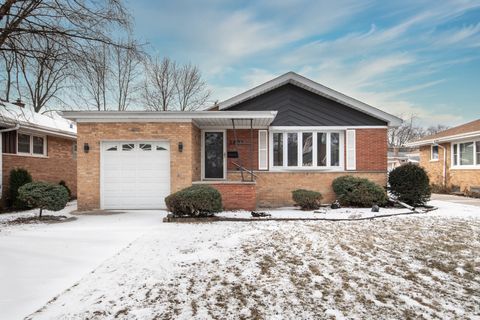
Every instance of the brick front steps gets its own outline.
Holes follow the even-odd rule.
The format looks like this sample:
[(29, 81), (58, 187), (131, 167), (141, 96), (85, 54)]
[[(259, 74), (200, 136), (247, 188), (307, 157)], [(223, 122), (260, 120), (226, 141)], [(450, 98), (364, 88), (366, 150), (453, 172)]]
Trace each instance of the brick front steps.
[(257, 201), (256, 198), (256, 182), (244, 181), (197, 181), (192, 184), (206, 184), (211, 186), (218, 190), (221, 193), (224, 210), (236, 210), (240, 209), (244, 210), (249, 211), (255, 210)]

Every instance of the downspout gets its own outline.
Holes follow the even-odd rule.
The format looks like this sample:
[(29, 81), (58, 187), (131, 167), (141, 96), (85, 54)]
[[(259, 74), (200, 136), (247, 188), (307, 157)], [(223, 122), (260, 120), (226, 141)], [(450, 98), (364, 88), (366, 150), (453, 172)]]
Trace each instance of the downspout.
[(21, 125), (17, 124), (16, 123), (15, 127), (4, 129), (0, 130), (0, 199), (2, 198), (3, 192), (3, 147), (2, 142), (3, 144), (3, 135), (2, 135), (4, 132), (15, 131), (19, 129)]
[(446, 177), (446, 148), (439, 144), (434, 141), (433, 144), (435, 146), (439, 146), (437, 147), (442, 148), (443, 152), (443, 186), (446, 187), (446, 182), (447, 184)]

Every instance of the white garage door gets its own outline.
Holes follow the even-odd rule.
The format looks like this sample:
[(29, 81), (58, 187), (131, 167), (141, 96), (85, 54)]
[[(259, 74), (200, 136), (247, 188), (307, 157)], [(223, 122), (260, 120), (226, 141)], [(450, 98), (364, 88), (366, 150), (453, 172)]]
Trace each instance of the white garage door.
[(126, 142), (102, 142), (101, 167), (101, 205), (103, 209), (149, 209), (166, 208), (164, 198), (170, 194), (170, 150), (169, 143), (165, 141), (151, 142), (128, 141)]

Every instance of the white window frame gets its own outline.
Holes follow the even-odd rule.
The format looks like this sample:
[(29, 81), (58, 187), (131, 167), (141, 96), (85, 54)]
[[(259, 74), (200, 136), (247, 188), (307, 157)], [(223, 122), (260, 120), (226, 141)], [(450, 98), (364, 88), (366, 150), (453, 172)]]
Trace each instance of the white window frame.
[[(47, 137), (46, 135), (34, 134), (32, 133), (19, 131), (16, 135), (16, 151), (17, 155), (25, 156), (40, 157), (47, 157)], [(30, 149), (28, 153), (24, 152), (19, 152), (19, 144), (18, 146), (19, 140), (19, 135), (25, 135), (29, 136), (30, 143), (29, 144)], [(43, 144), (43, 153), (41, 154), (33, 153), (33, 137), (35, 137), (42, 138), (44, 143)]]
[[(430, 155), (430, 160), (431, 162), (438, 161), (439, 161), (439, 153), (440, 147), (437, 145), (431, 145), (430, 152), (431, 150)], [(435, 146), (437, 149), (437, 156), (438, 157), (434, 158), (434, 154), (433, 152)]]
[[(476, 158), (477, 152), (480, 150), (477, 150), (477, 142), (480, 142), (480, 138), (476, 138), (478, 139), (470, 140), (465, 140), (452, 142), (450, 148), (451, 152), (451, 168), (454, 169), (480, 169), (480, 162), (477, 162), (477, 156)], [(474, 164), (472, 165), (461, 165), (460, 160), (460, 144), (464, 144), (467, 143), (473, 143), (473, 160)], [(457, 145), (457, 163), (455, 166), (454, 163), (454, 145)]]
[[(299, 170), (304, 171), (345, 171), (344, 167), (345, 147), (345, 132), (340, 130), (315, 129), (307, 127), (303, 128), (301, 127), (297, 128), (293, 127), (290, 129), (282, 129), (282, 130), (273, 128), (269, 130), (269, 159), (270, 171), (297, 171)], [(312, 166), (303, 166), (303, 133), (309, 133), (313, 133), (313, 149)], [(274, 166), (273, 151), (273, 137), (274, 133), (282, 133), (283, 141), (283, 166)], [(289, 133), (297, 133), (297, 160), (298, 158), (297, 166), (288, 166), (288, 153), (287, 134)], [(327, 165), (325, 166), (318, 166), (317, 161), (318, 152), (317, 147), (317, 133), (327, 133), (326, 147)], [(339, 166), (331, 166), (331, 133), (339, 133)]]

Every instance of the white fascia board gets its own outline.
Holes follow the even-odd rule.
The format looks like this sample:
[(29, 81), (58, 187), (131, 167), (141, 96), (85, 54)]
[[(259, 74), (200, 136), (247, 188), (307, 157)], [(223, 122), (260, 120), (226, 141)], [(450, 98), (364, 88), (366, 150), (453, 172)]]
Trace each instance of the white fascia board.
[(355, 99), (318, 83), (293, 72), (289, 72), (265, 83), (218, 104), (220, 110), (228, 109), (230, 107), (274, 89), (288, 83), (291, 83), (300, 87), (318, 94), (330, 99), (338, 102), (382, 120), (388, 122), (389, 127), (397, 127), (402, 124), (403, 120), (386, 112)]
[(89, 111), (64, 111), (62, 114), (65, 118), (79, 122), (119, 122), (123, 121), (134, 122), (190, 122), (196, 119), (274, 119), (277, 113), (277, 111), (206, 111), (180, 112), (167, 111), (163, 112), (155, 112), (143, 111), (135, 112), (125, 111), (121, 112)]
[(406, 147), (416, 147), (425, 145), (429, 145), (435, 143), (451, 142), (454, 141), (467, 139), (472, 138), (476, 138), (480, 137), (480, 131), (476, 131), (474, 132), (464, 133), (460, 134), (442, 137), (440, 138), (432, 139), (417, 141), (410, 142), (405, 144)]
[(18, 130), (24, 130), (28, 131), (32, 133), (40, 133), (45, 134), (50, 136), (54, 136), (66, 138), (76, 140), (77, 138), (76, 134), (71, 132), (59, 130), (55, 130), (48, 127), (45, 127), (36, 125), (26, 124), (22, 122), (18, 123), (17, 123), (19, 127)]

